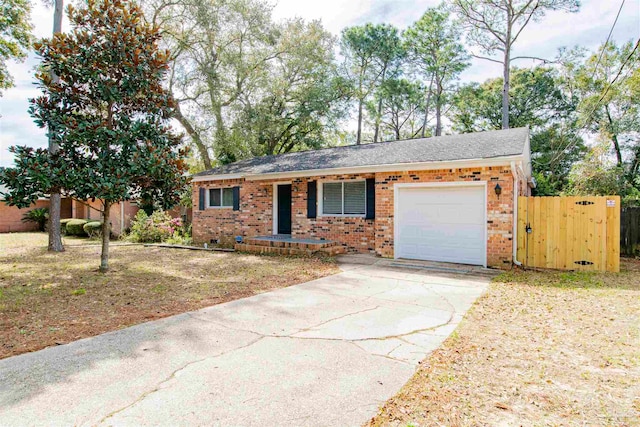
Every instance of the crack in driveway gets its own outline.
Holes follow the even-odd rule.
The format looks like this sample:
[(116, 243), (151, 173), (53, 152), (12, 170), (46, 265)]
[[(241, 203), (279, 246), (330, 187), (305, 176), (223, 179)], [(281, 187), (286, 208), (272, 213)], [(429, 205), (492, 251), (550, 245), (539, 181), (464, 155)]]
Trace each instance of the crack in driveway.
[(303, 337), (295, 336), (295, 334), (303, 332), (313, 332), (313, 329), (344, 318), (375, 310), (380, 308), (380, 306), (376, 306), (332, 318), (317, 324), (288, 335), (280, 335), (276, 334), (270, 335), (251, 330), (236, 328), (214, 321), (197, 316), (193, 313), (186, 313), (193, 319), (212, 323), (231, 330), (253, 334), (259, 337), (244, 345), (210, 356), (189, 362), (171, 372), (169, 376), (155, 385), (152, 389), (143, 393), (131, 403), (104, 416), (97, 424), (101, 424), (110, 418), (134, 406), (142, 401), (155, 392), (160, 391), (162, 386), (175, 378), (178, 373), (195, 364), (220, 357), (235, 351), (247, 348), (266, 338), (283, 338), (307, 340), (313, 340), (336, 341), (350, 343), (354, 345), (361, 350), (372, 356), (381, 357), (405, 364), (410, 364), (405, 360), (395, 358), (389, 355), (403, 344), (399, 344), (384, 355), (380, 354), (374, 353), (357, 345), (357, 342), (377, 340), (400, 339), (407, 344), (411, 344), (401, 338), (402, 337), (434, 329), (449, 324), (453, 318), (453, 314), (446, 323), (440, 324), (432, 327), (412, 331), (406, 334), (392, 335), (381, 337), (352, 339), (336, 338), (314, 337)]
[(160, 391), (163, 384), (167, 383), (176, 377), (177, 374), (193, 365), (209, 360), (215, 359), (235, 351), (243, 349), (251, 346), (265, 338), (266, 337), (262, 336), (254, 340), (253, 340), (248, 343), (238, 347), (222, 352), (218, 354), (191, 361), (172, 371), (168, 377), (158, 383), (150, 390), (148, 390), (143, 393), (131, 403), (111, 412), (98, 421), (97, 425), (101, 424), (110, 418), (132, 407), (141, 402), (153, 393)]

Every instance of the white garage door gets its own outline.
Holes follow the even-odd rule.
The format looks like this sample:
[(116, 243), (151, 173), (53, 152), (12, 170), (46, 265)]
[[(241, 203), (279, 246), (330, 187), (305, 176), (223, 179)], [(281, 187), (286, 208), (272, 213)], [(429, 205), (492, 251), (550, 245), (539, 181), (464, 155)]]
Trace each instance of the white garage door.
[(395, 258), (404, 258), (481, 265), (485, 265), (486, 256), (485, 241), (485, 186), (451, 186), (449, 187), (412, 187), (398, 188), (397, 196), (395, 252)]

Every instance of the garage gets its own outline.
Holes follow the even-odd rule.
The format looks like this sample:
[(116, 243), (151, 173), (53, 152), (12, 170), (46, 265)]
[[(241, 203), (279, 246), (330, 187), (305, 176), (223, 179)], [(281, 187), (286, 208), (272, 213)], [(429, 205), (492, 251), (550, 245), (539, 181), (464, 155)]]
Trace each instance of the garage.
[(477, 185), (466, 183), (462, 185), (437, 186), (418, 184), (397, 185), (395, 191), (395, 258), (400, 258), (480, 265), (486, 266), (486, 184), (482, 182)]

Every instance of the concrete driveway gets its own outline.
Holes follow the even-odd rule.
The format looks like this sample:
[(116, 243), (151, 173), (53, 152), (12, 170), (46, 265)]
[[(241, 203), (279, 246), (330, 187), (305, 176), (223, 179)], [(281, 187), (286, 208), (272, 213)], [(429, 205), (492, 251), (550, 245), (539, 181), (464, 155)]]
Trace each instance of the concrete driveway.
[(396, 393), (415, 371), (417, 363), (440, 344), (455, 328), (465, 312), (485, 288), (489, 280), (486, 276), (435, 274), (442, 271), (398, 267), (388, 260), (370, 265), (343, 263), (343, 273), (299, 285), (183, 314), (37, 352), (0, 360), (0, 425), (112, 425), (337, 426), (360, 425), (376, 413), (379, 406)]

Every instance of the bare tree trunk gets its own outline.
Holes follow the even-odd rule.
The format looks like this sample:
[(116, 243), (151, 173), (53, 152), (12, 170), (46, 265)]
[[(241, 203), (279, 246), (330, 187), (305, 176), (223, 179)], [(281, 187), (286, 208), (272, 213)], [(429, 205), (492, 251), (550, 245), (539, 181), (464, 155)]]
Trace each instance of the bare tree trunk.
[(228, 140), (226, 127), (225, 126), (222, 111), (222, 106), (216, 103), (213, 107), (216, 126), (215, 137), (216, 150), (215, 152), (217, 160), (228, 161), (236, 161), (230, 157), (235, 156), (231, 150), (231, 147)]
[(432, 92), (433, 81), (434, 79), (433, 75), (432, 75), (429, 87), (427, 94), (427, 98), (426, 103), (422, 129), (421, 136), (424, 138), (426, 135), (426, 130), (428, 121), (428, 117), (429, 111)]
[(109, 220), (111, 203), (107, 201), (104, 201), (104, 207), (102, 229), (102, 248), (101, 255), (100, 272), (105, 273), (108, 271), (109, 250), (110, 232), (110, 225)]
[(361, 144), (361, 134), (362, 124), (363, 104), (363, 99), (359, 99), (358, 112), (358, 123), (356, 139), (356, 144), (359, 145)]
[[(611, 132), (611, 136), (614, 147), (615, 154), (616, 154), (617, 165), (618, 167), (622, 166), (623, 161), (621, 151), (620, 145), (616, 133)], [(613, 126), (613, 122), (608, 105), (609, 104), (605, 105), (605, 110), (609, 124), (609, 129), (612, 130)]]
[(509, 53), (508, 49), (505, 53), (505, 59), (503, 71), (503, 77), (504, 81), (503, 85), (502, 102), (502, 129), (509, 129), (509, 91), (510, 83), (509, 60)]
[(436, 101), (436, 123), (435, 136), (441, 136), (442, 132), (441, 112), (442, 96), (443, 88), (442, 90), (442, 85), (440, 80), (436, 79), (436, 94), (437, 92)]
[[(507, 29), (504, 55), (503, 72), (503, 82), (502, 105), (502, 129), (509, 129), (509, 100), (510, 78), (510, 64), (511, 34), (511, 24), (509, 24)], [(509, 23), (511, 19), (511, 16), (509, 16)]]
[(382, 107), (382, 99), (381, 97), (378, 103), (378, 104), (376, 120), (374, 132), (373, 143), (378, 142), (380, 123), (380, 118)]
[[(377, 112), (377, 113), (375, 125), (373, 142), (375, 143), (378, 142), (380, 124), (380, 120), (382, 108), (382, 98), (381, 96), (378, 103)], [(381, 87), (383, 83), (384, 85), (386, 74), (386, 65), (382, 72), (381, 81)]]
[[(50, 194), (49, 200), (48, 239), (48, 251), (59, 252), (65, 251), (62, 243), (60, 227), (61, 211), (61, 195), (59, 189), (54, 189)], [(60, 33), (61, 29), (63, 12), (63, 0), (55, 0), (54, 13), (53, 34)], [(48, 148), (50, 155), (55, 155), (58, 151), (59, 147), (50, 136), (49, 141)], [(59, 77), (52, 72), (51, 76), (54, 83), (58, 81)]]
[(184, 117), (178, 105), (174, 112), (174, 116), (180, 123), (185, 129), (189, 135), (196, 146), (206, 169), (212, 169), (212, 164), (211, 159), (207, 148), (203, 142), (201, 138), (199, 133), (193, 127), (188, 119)]

